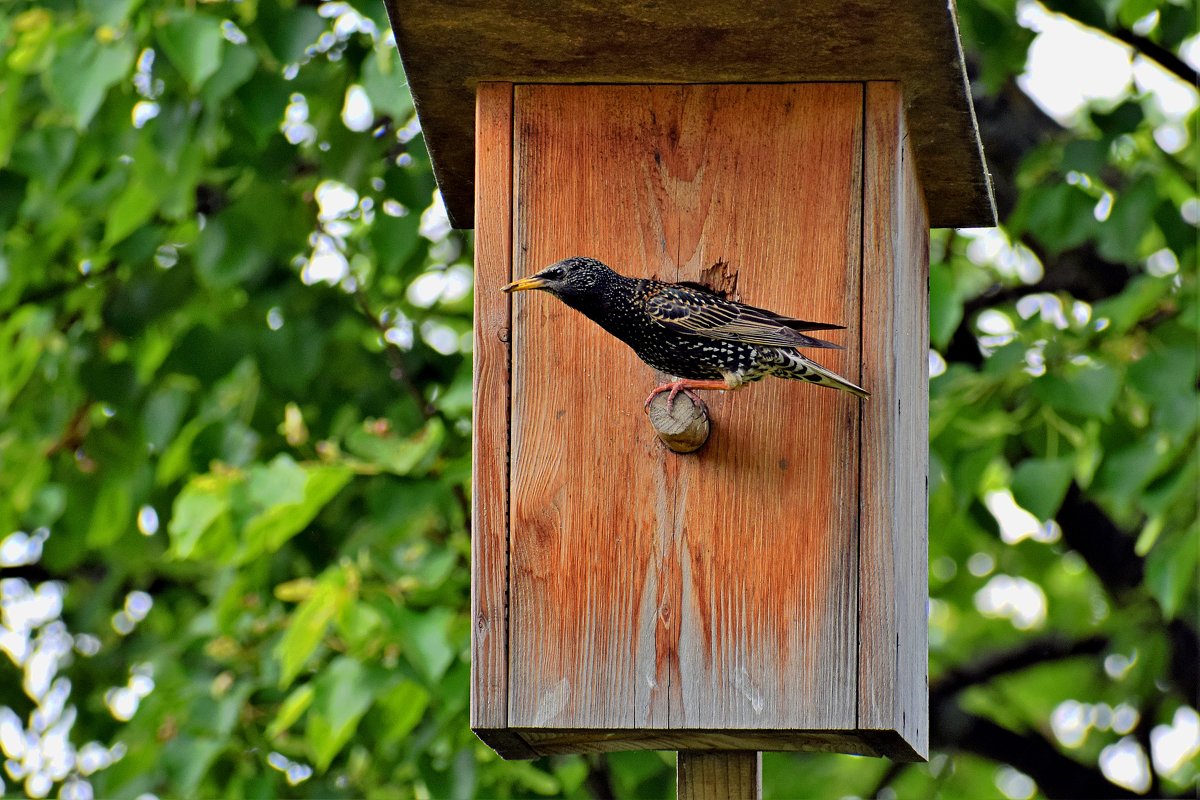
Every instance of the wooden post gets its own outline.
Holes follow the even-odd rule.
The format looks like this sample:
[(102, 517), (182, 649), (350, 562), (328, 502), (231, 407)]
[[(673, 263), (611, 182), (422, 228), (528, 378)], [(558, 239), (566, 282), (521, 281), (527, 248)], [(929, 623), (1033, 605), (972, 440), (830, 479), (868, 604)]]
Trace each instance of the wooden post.
[(758, 800), (761, 796), (761, 753), (756, 751), (685, 751), (677, 753), (677, 799), (682, 800)]

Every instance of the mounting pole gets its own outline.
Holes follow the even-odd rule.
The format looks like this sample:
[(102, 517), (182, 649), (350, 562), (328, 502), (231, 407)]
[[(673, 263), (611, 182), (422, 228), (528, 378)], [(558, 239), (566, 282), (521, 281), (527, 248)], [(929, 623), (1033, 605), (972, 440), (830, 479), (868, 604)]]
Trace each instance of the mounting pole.
[(677, 799), (682, 800), (759, 800), (761, 796), (761, 753), (757, 751), (679, 751), (677, 755)]

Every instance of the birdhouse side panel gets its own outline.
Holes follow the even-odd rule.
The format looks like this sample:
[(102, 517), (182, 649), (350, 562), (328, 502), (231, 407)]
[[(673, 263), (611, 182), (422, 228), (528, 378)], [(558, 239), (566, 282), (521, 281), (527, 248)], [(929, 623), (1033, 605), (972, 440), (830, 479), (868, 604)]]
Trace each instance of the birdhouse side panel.
[(894, 83), (867, 83), (864, 200), (863, 328), (888, 333), (872, 339), (863, 356), (864, 378), (876, 394), (864, 408), (862, 456), (863, 488), (861, 535), (859, 728), (896, 733), (913, 759), (928, 756), (927, 625), (928, 325), (928, 219), (909, 141), (900, 86)]
[(512, 117), (512, 84), (480, 84), (477, 94), (477, 182), (481, 189), (477, 196), (475, 255), (475, 298), (472, 467), (472, 568), (471, 593), (472, 623), (471, 726), (502, 754), (511, 757), (533, 757), (533, 752), (515, 735), (507, 732), (508, 724), (508, 486), (510, 335), (510, 305), (502, 294), (488, 290), (507, 281), (511, 271), (512, 237), (511, 146)]

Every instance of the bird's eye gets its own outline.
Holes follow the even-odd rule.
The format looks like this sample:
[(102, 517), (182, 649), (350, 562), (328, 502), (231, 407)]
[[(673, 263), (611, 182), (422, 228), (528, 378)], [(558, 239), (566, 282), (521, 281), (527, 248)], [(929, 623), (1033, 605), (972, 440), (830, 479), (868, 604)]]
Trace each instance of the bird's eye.
[(546, 272), (546, 277), (552, 279), (559, 279), (563, 276), (564, 272), (561, 268), (555, 268)]

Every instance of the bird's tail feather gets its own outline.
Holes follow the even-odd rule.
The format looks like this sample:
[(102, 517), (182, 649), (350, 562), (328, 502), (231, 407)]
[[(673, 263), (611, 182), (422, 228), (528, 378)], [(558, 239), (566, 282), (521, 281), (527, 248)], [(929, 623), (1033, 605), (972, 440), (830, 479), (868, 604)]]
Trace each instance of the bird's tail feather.
[(803, 380), (825, 387), (848, 392), (861, 398), (866, 398), (871, 395), (865, 390), (832, 371), (798, 353), (788, 351), (788, 363), (777, 368), (772, 372), (780, 377)]

